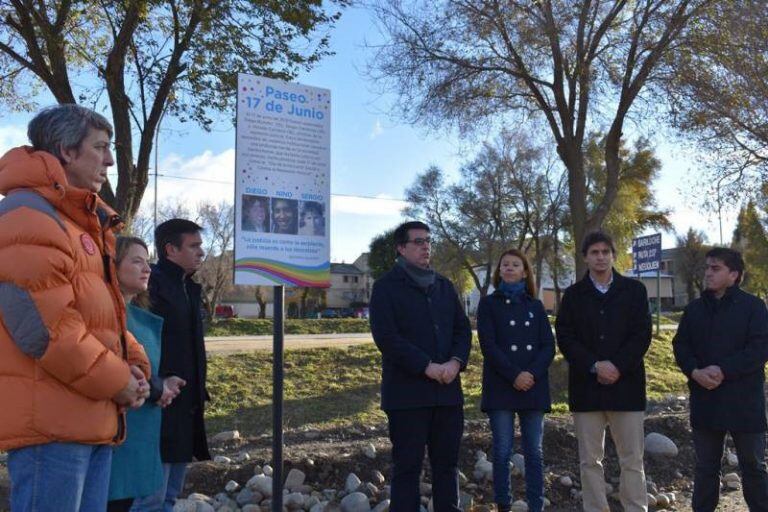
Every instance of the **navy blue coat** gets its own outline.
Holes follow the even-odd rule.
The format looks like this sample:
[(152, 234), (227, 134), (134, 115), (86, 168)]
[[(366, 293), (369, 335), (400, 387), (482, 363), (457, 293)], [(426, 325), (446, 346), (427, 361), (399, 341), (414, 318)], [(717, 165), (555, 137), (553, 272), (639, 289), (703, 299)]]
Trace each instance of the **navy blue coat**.
[[(722, 299), (718, 300), (710, 293), (706, 292), (686, 307), (673, 342), (676, 360), (683, 373), (689, 377), (691, 425), (695, 429), (728, 430), (738, 432), (766, 432), (766, 407), (764, 391), (764, 369), (768, 356), (768, 312), (765, 302), (735, 286), (728, 289)], [(725, 376), (722, 384), (713, 390), (707, 390), (690, 378), (692, 370), (718, 365)]]
[[(569, 408), (574, 412), (613, 411), (644, 411), (646, 407), (646, 383), (644, 356), (651, 344), (652, 324), (648, 304), (646, 288), (640, 281), (622, 276), (614, 271), (612, 284), (607, 293), (603, 294), (595, 288), (588, 273), (580, 281), (566, 289), (556, 321), (557, 340), (560, 349), (569, 365)], [(622, 374), (614, 384), (604, 385), (598, 382), (596, 374), (589, 370), (599, 360), (610, 360)]]
[(429, 362), (444, 363), (455, 357), (462, 362), (462, 370), (466, 367), (471, 347), (471, 328), (457, 294), (449, 280), (438, 274), (434, 284), (427, 293), (417, 285), (402, 268), (396, 266), (374, 283), (370, 305), (370, 322), (373, 338), (382, 355), (381, 407), (384, 411), (425, 407), (463, 405), (463, 396), (459, 376), (449, 385), (441, 384), (427, 377), (424, 372)]
[[(500, 409), (549, 411), (551, 407), (548, 370), (555, 353), (555, 342), (546, 312), (541, 302), (526, 295), (520, 300), (509, 299), (498, 290), (480, 300), (477, 316), (477, 327), (481, 349), (484, 355), (481, 409), (485, 411)], [(529, 371), (534, 377), (535, 385), (529, 391), (518, 391), (512, 385), (521, 371)]]
[(166, 259), (161, 259), (152, 269), (149, 285), (151, 312), (163, 318), (161, 359), (158, 374), (162, 377), (176, 375), (186, 380), (187, 384), (169, 406), (162, 410), (161, 443), (162, 460), (166, 463), (187, 462), (210, 459), (207, 443), (204, 419), (204, 402), (209, 399), (206, 388), (207, 364), (204, 342), (201, 309), (201, 286), (185, 275), (181, 267)]

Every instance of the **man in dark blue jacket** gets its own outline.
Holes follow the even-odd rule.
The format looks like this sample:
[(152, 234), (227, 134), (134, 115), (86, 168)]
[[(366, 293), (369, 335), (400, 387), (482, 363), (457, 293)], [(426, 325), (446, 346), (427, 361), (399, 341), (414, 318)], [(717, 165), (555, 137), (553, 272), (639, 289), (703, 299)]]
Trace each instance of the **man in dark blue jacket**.
[(394, 238), (398, 254), (395, 266), (374, 284), (370, 305), (370, 322), (374, 341), (383, 355), (381, 405), (388, 417), (394, 469), (391, 488), (391, 512), (415, 512), (420, 508), (419, 480), (426, 445), (431, 465), (435, 512), (458, 512), (458, 453), (463, 430), (463, 400), (459, 372), (465, 368), (469, 357), (471, 342), (471, 328), (456, 292), (450, 282), (430, 268), (430, 229), (425, 223), (407, 222), (395, 229)]
[(767, 422), (764, 388), (764, 369), (768, 356), (768, 312), (764, 301), (738, 288), (745, 268), (740, 252), (725, 248), (714, 248), (706, 254), (705, 293), (686, 307), (673, 343), (677, 364), (689, 379), (691, 424), (697, 460), (696, 464), (692, 507), (694, 512), (713, 512), (718, 505), (720, 481), (719, 475), (726, 431), (730, 433), (734, 442), (743, 479), (744, 497), (751, 512), (768, 512), (768, 476), (765, 459)]

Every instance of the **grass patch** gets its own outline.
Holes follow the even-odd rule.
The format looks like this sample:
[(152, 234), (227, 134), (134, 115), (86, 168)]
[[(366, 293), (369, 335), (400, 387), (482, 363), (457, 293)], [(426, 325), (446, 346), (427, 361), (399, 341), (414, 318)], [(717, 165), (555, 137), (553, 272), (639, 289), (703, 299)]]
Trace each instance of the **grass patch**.
[[(286, 319), (284, 325), (285, 334), (322, 334), (345, 333), (370, 333), (370, 328), (368, 319), (346, 318), (340, 319)], [(212, 322), (207, 332), (207, 336), (271, 335), (273, 331), (273, 319), (248, 319), (232, 318), (234, 319), (218, 320)]]
[(665, 317), (671, 322), (677, 324), (680, 320), (683, 314), (683, 311), (676, 311), (672, 312), (668, 312), (663, 315), (663, 317)]
[(660, 336), (654, 336), (645, 360), (648, 399), (660, 399), (666, 395), (682, 393), (687, 395), (687, 379), (677, 366), (674, 357), (672, 346), (672, 340), (675, 332), (662, 332)]
[[(286, 428), (309, 426), (320, 429), (329, 427), (385, 421), (385, 416), (379, 409), (379, 393), (381, 360), (379, 352), (372, 343), (342, 348), (300, 349), (285, 351), (284, 422)], [(213, 399), (207, 409), (208, 430), (213, 433), (224, 430), (237, 429), (248, 436), (267, 433), (271, 430), (272, 358), (270, 353), (255, 352), (224, 356), (212, 356), (209, 360), (208, 387)], [(686, 380), (675, 364), (671, 345), (672, 333), (662, 333), (661, 337), (655, 337), (646, 358), (648, 398), (659, 399), (667, 395), (686, 392)], [(481, 394), (482, 354), (475, 339), (467, 371), (462, 374), (465, 397), (465, 414), (468, 419), (484, 417), (479, 407)], [(549, 370), (554, 413), (561, 414), (567, 413), (567, 365), (559, 352)]]
[[(679, 318), (676, 313), (662, 313), (660, 316), (660, 323), (663, 325), (679, 325)], [(656, 322), (656, 312), (652, 312), (652, 319), (654, 326)]]

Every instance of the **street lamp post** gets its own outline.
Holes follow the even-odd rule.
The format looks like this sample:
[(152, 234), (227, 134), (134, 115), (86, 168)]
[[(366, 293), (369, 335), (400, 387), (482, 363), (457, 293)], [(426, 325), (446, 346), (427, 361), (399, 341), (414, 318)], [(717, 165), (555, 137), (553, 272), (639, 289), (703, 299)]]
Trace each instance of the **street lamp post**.
[(158, 165), (159, 145), (159, 138), (161, 125), (166, 109), (163, 107), (158, 123), (155, 134), (155, 144), (154, 149), (155, 153), (154, 155), (155, 159), (154, 180), (154, 208), (153, 223), (155, 230), (158, 225), (157, 213), (158, 215), (158, 173), (159, 169)]

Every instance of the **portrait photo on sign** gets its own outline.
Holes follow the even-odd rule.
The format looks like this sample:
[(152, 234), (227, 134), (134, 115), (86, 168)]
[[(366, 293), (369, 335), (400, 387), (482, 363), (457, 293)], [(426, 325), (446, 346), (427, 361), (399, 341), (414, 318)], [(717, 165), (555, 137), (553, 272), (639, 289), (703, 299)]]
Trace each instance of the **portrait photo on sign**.
[(299, 205), (299, 221), (298, 234), (306, 236), (325, 236), (326, 217), (325, 216), (325, 204), (315, 201), (302, 201)]
[(269, 198), (261, 196), (242, 194), (242, 219), (241, 228), (244, 231), (259, 232), (269, 232), (270, 219), (269, 212)]
[(271, 215), (272, 219), (271, 228), (271, 232), (277, 234), (287, 234), (296, 235), (298, 231), (298, 221), (299, 213), (297, 200), (282, 198), (272, 198), (271, 203)]

